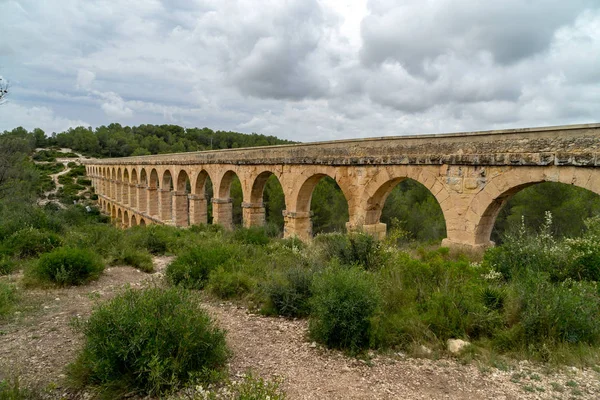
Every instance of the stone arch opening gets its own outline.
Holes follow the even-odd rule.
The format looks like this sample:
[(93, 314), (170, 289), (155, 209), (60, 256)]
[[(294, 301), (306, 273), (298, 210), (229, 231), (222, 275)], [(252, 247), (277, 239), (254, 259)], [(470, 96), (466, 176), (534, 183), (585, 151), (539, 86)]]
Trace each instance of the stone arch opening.
[(123, 214), (123, 220), (122, 225), (123, 223), (123, 227), (127, 228), (130, 227), (130, 219), (129, 214), (127, 210), (125, 210)]
[[(406, 239), (412, 239), (423, 242), (440, 241), (447, 236), (444, 214), (439, 202), (429, 189), (419, 181), (404, 177), (400, 177), (389, 180), (379, 187), (374, 194), (368, 201), (365, 225), (374, 226), (385, 234), (388, 229), (394, 229), (406, 232)], [(377, 224), (385, 224), (380, 226)]]
[(176, 189), (173, 193), (173, 210), (174, 214), (173, 218), (176, 226), (188, 226), (190, 223), (189, 214), (189, 201), (188, 197), (191, 187), (189, 175), (185, 170), (180, 170), (177, 176), (176, 185)]
[(162, 221), (166, 223), (173, 220), (172, 196), (173, 184), (173, 180), (171, 172), (168, 170), (164, 170), (159, 190), (159, 214)]
[(115, 206), (113, 204), (111, 207), (111, 218), (114, 222), (116, 220), (117, 216), (117, 211)]
[(123, 173), (122, 192), (122, 200), (124, 204), (129, 204), (130, 196), (130, 178), (129, 173), (127, 169), (124, 169)]
[(266, 223), (280, 230), (278, 231), (283, 233), (284, 223), (283, 211), (286, 209), (285, 200), (285, 195), (281, 184), (277, 176), (272, 171), (264, 171), (257, 176), (253, 183), (250, 195), (250, 204), (244, 204), (244, 222), (245, 226), (261, 226)]
[(231, 229), (242, 224), (242, 209), (241, 205), (243, 200), (243, 192), (240, 180), (237, 174), (233, 170), (228, 170), (222, 177), (217, 190), (216, 197), (212, 199), (214, 224), (220, 224), (227, 229)]
[(195, 183), (191, 186), (192, 192), (189, 196), (189, 206), (190, 224), (205, 224), (212, 223), (212, 205), (211, 201), (213, 197), (213, 185), (207, 170), (201, 170), (195, 178)]
[(117, 186), (116, 177), (116, 170), (113, 166), (111, 173), (110, 174), (110, 198), (114, 200), (115, 198), (116, 200), (116, 184)]
[(131, 173), (130, 186), (130, 190), (129, 203), (131, 207), (137, 208), (138, 206), (137, 198), (138, 190), (138, 179), (137, 172), (135, 168), (133, 168)]
[[(158, 216), (159, 212), (159, 201), (158, 192), (159, 182), (157, 170), (153, 168), (150, 173), (148, 181), (148, 188), (147, 186), (148, 194), (148, 211), (149, 215), (154, 216)], [(145, 174), (142, 175), (145, 176)]]
[(121, 169), (119, 168), (117, 169), (116, 182), (116, 201), (118, 202), (122, 202), (123, 185), (123, 181)]
[(144, 218), (140, 218), (139, 226), (146, 226), (146, 220)]
[(600, 213), (600, 194), (577, 185), (548, 181), (531, 182), (518, 185), (505, 191), (490, 203), (483, 214), (476, 230), (476, 237), (479, 243), (489, 243), (490, 240), (501, 245), (503, 235), (511, 229), (516, 229), (523, 222), (526, 228), (531, 230), (536, 231), (544, 224), (546, 211), (550, 211), (552, 215), (552, 233), (558, 237), (570, 237), (579, 236), (585, 229), (584, 220)]
[[(300, 224), (296, 229), (299, 236), (302, 237), (305, 235), (309, 238), (314, 234), (330, 232), (345, 232), (347, 223), (349, 219), (348, 204), (346, 197), (335, 179), (324, 173), (319, 173), (311, 176), (303, 183), (298, 193), (296, 203), (296, 213), (295, 217)], [(301, 222), (302, 219), (306, 219), (306, 221)], [(306, 230), (306, 233), (301, 232)]]
[(137, 216), (136, 215), (132, 213), (131, 220), (131, 224), (132, 228), (134, 226), (138, 226)]
[(123, 217), (122, 212), (120, 208), (118, 208), (117, 211), (116, 223), (117, 227), (122, 227), (123, 223)]

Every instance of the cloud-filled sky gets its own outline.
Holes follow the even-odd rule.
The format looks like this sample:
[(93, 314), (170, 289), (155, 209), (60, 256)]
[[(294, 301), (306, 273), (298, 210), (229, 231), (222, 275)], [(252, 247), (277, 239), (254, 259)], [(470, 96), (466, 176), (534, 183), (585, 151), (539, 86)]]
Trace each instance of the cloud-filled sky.
[(80, 125), (96, 126), (116, 122), (126, 125), (175, 123), (184, 126), (260, 133), (302, 141), (600, 122), (600, 0), (355, 0), (0, 0), (0, 76), (11, 82), (9, 101), (0, 107), (0, 131), (22, 125), (29, 130), (39, 126), (49, 133)]

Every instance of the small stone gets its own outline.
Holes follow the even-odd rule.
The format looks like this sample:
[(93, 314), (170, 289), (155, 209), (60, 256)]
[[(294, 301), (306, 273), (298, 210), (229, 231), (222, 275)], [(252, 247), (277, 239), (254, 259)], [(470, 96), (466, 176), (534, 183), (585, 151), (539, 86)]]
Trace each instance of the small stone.
[(462, 339), (448, 339), (447, 342), (447, 348), (450, 353), (456, 354), (461, 352), (466, 346), (470, 345), (470, 342), (461, 340)]
[(420, 352), (425, 355), (430, 355), (432, 354), (432, 350), (429, 348), (423, 345), (422, 344), (419, 348)]
[(316, 342), (313, 341), (310, 345), (311, 348), (316, 348), (317, 346)]
[(60, 301), (60, 298), (57, 297), (56, 299), (55, 297), (55, 301)]

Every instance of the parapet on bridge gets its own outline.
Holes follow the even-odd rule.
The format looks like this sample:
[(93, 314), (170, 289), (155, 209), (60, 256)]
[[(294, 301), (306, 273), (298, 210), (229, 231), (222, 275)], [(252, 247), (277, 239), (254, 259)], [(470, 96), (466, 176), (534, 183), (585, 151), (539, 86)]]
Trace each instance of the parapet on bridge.
[(207, 222), (207, 201), (205, 197), (205, 184), (209, 176), (214, 185), (213, 222), (230, 229), (232, 224), (231, 182), (235, 175), (239, 177), (243, 193), (243, 224), (248, 227), (264, 225), (263, 191), (267, 180), (272, 174), (277, 177), (285, 193), (284, 237), (297, 236), (305, 241), (312, 237), (310, 206), (313, 189), (321, 178), (328, 176), (336, 181), (348, 202), (349, 218), (347, 229), (367, 232), (380, 238), (385, 236), (386, 227), (380, 220), (382, 209), (387, 197), (395, 186), (404, 179), (413, 179), (428, 188), (441, 206), (446, 223), (447, 237), (443, 242), (445, 246), (478, 251), (491, 245), (490, 236), (497, 215), (503, 204), (514, 194), (527, 186), (546, 181), (576, 185), (600, 194), (600, 124), (565, 126), (447, 134), (376, 138), (146, 156), (85, 160), (87, 173), (92, 179), (102, 210), (125, 226), (155, 223), (185, 226)]

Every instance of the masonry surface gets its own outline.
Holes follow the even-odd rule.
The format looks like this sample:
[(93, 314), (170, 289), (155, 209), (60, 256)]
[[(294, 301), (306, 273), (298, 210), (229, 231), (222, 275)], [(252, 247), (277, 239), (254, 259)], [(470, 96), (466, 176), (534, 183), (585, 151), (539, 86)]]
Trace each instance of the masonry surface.
[(441, 206), (446, 223), (447, 235), (442, 244), (453, 248), (478, 252), (491, 245), (490, 236), (496, 217), (502, 206), (510, 197), (527, 186), (547, 181), (576, 185), (600, 194), (600, 124), (568, 126), (352, 140), (225, 150), (107, 159), (93, 159), (85, 161), (88, 176), (92, 178), (101, 209), (123, 226), (158, 223), (185, 226), (207, 222), (207, 201), (204, 188), (208, 177), (214, 186), (213, 222), (232, 229), (231, 183), (236, 174), (241, 183), (243, 192), (243, 226), (259, 226), (265, 223), (263, 192), (267, 180), (272, 174), (277, 177), (285, 193), (284, 237), (297, 236), (305, 241), (311, 238), (310, 202), (313, 190), (321, 178), (328, 176), (336, 180), (347, 200), (349, 213), (348, 229), (365, 231), (379, 238), (385, 237), (386, 227), (380, 220), (382, 209), (387, 197), (395, 186), (404, 179), (413, 179), (429, 189)]

